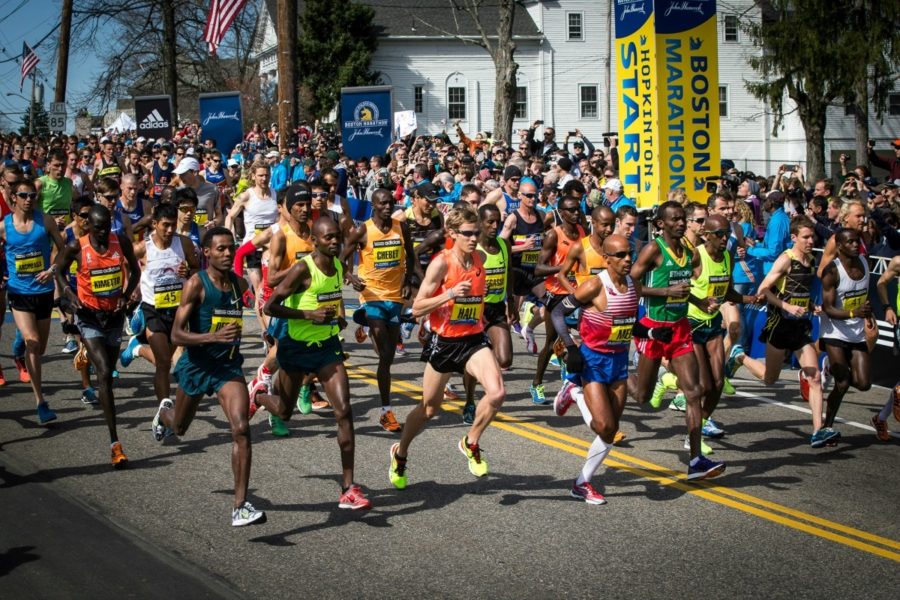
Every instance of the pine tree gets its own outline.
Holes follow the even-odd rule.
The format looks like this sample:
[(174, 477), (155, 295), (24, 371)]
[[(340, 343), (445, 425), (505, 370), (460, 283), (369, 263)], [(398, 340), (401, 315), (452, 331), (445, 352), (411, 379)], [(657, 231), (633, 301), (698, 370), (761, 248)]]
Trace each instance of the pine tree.
[[(34, 126), (33, 131), (33, 135), (45, 135), (49, 134), (49, 115), (41, 103), (33, 101)], [(30, 117), (30, 111), (26, 111), (21, 119), (23, 124), (20, 128), (20, 133), (24, 135), (29, 133)]]

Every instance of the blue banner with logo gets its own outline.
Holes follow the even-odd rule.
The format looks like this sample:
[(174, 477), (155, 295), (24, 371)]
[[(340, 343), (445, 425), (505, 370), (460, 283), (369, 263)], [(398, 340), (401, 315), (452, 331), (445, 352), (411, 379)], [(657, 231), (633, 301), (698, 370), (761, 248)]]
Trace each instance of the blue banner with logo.
[(392, 99), (390, 86), (341, 88), (341, 132), (344, 152), (354, 160), (375, 155), (383, 155), (392, 141)]
[(217, 148), (227, 156), (232, 148), (243, 141), (243, 130), (240, 92), (223, 92), (217, 93), (201, 94), (199, 98), (199, 112), (202, 131), (202, 140), (214, 139)]

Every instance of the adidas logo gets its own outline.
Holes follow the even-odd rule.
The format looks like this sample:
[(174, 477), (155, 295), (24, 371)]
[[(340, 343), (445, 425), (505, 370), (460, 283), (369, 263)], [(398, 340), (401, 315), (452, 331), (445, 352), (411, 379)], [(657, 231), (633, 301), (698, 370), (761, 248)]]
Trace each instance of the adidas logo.
[(154, 109), (151, 113), (146, 116), (138, 126), (139, 129), (145, 129), (168, 128), (169, 124), (168, 120), (164, 119), (157, 109)]

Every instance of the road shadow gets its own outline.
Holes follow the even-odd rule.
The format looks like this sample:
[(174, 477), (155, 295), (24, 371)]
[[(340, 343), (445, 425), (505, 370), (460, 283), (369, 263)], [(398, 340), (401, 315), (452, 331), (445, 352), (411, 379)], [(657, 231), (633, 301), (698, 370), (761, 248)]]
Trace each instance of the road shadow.
[(32, 546), (21, 546), (14, 547), (0, 553), (0, 577), (4, 577), (10, 573), (16, 568), (24, 564), (40, 560), (41, 556), (31, 552), (36, 547)]

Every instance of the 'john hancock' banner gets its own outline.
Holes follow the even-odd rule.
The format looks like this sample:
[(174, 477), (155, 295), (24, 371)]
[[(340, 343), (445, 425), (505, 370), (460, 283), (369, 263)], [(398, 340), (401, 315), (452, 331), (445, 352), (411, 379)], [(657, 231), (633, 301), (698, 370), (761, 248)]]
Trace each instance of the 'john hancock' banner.
[(243, 140), (243, 131), (240, 92), (215, 93), (199, 94), (199, 113), (203, 140), (214, 139), (217, 148), (228, 156), (233, 148)]
[(720, 154), (716, 20), (716, 0), (615, 0), (616, 28), (616, 58), (620, 147), (620, 175), (627, 195), (635, 200), (640, 208), (648, 208), (660, 203), (670, 189), (684, 188), (691, 199), (705, 201), (705, 177), (720, 174)]
[(363, 87), (341, 88), (341, 130), (344, 152), (354, 160), (383, 154), (392, 141), (392, 99), (390, 86)]

